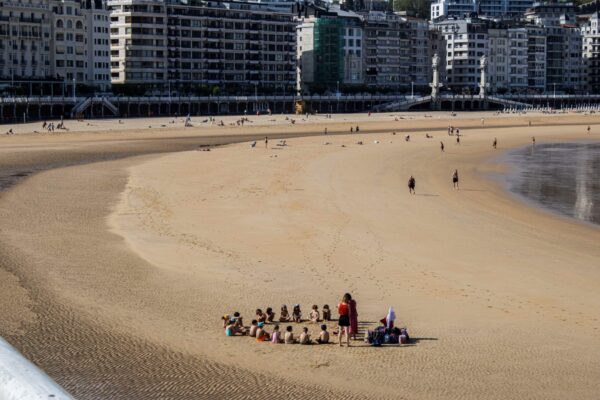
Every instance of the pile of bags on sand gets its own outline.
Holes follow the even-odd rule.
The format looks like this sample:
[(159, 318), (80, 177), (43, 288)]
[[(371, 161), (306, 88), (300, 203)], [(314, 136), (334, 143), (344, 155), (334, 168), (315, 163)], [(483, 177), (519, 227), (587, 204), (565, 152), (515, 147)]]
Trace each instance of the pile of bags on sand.
[(388, 315), (380, 321), (381, 325), (373, 330), (368, 330), (365, 334), (365, 342), (375, 347), (381, 346), (385, 344), (405, 344), (409, 343), (410, 338), (406, 329), (407, 328), (402, 328), (394, 327), (394, 323), (396, 316), (392, 307), (390, 307)]

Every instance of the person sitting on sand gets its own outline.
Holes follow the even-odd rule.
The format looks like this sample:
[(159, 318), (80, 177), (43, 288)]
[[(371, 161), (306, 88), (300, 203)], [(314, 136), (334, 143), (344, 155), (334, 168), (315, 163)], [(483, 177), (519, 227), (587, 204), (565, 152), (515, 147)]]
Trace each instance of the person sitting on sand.
[(291, 326), (287, 326), (284, 340), (285, 344), (294, 344), (295, 342), (294, 336), (293, 333), (293, 327)]
[(301, 320), (302, 314), (299, 304), (295, 304), (293, 310), (292, 315), (292, 319), (293, 321), (298, 323), (302, 322), (302, 318)]
[(223, 315), (221, 319), (222, 319), (223, 323), (223, 329), (224, 329), (228, 326), (231, 321), (231, 318), (229, 314), (224, 314), (226, 315)]
[(325, 344), (329, 343), (329, 333), (327, 330), (327, 325), (323, 324), (322, 326), (321, 324), (321, 331), (317, 340), (317, 343), (321, 344)]
[(317, 305), (313, 305), (312, 310), (310, 313), (310, 321), (313, 323), (318, 323), (320, 320), (320, 314)]
[(237, 331), (245, 335), (246, 331), (246, 330), (243, 323), (243, 319), (241, 316), (239, 312), (234, 312), (233, 317), (231, 320), (233, 321)]
[(256, 340), (259, 341), (266, 341), (270, 340), (270, 335), (264, 328), (264, 324), (262, 323), (258, 323), (258, 328), (256, 332)]
[(266, 310), (267, 322), (271, 323), (272, 322), (273, 322), (275, 318), (275, 314), (270, 306)]
[(267, 318), (267, 316), (261, 309), (257, 309), (256, 311), (257, 321), (260, 322), (266, 322)]
[(307, 327), (303, 327), (303, 330), (301, 334), (300, 333), (299, 343), (303, 345), (313, 344), (310, 338), (310, 334), (308, 333), (308, 329)]
[(248, 333), (250, 337), (256, 337), (256, 335), (258, 328), (258, 321), (256, 320), (252, 320), (250, 328)]
[(271, 342), (274, 344), (278, 344), (283, 343), (283, 339), (282, 339), (279, 325), (275, 325), (273, 329), (273, 332), (271, 336)]
[(290, 322), (291, 318), (290, 318), (288, 310), (286, 305), (282, 305), (280, 313), (280, 316), (279, 321), (282, 322)]
[(323, 320), (326, 321), (331, 321), (331, 311), (329, 307), (329, 305), (325, 304), (323, 307)]
[(225, 335), (228, 336), (234, 336), (236, 331), (234, 322), (230, 321), (229, 322), (225, 327)]

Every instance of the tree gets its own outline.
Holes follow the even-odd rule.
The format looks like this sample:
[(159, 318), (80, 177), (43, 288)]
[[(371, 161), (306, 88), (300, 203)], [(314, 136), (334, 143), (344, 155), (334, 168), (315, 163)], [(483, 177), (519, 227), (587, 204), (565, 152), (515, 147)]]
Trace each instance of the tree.
[(402, 11), (406, 11), (409, 15), (413, 15), (420, 18), (429, 19), (430, 17), (430, 0), (393, 0), (393, 8), (395, 12)]

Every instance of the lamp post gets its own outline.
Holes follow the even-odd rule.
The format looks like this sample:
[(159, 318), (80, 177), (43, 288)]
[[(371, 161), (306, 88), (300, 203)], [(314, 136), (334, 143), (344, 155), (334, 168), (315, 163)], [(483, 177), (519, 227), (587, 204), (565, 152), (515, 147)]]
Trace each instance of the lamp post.
[(258, 82), (256, 82), (254, 83), (255, 87), (255, 112), (258, 112), (258, 99), (257, 92)]
[(339, 113), (339, 105), (341, 93), (340, 92), (339, 79), (337, 82), (337, 88), (336, 97), (337, 101), (336, 106), (336, 112)]
[(414, 99), (414, 81), (411, 81), (411, 100)]
[(553, 97), (556, 98), (556, 83), (553, 83)]

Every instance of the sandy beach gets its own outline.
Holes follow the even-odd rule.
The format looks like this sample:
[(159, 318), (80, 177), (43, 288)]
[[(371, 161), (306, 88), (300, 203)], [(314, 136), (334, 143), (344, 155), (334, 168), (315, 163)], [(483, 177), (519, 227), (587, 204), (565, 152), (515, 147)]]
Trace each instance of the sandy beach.
[[(58, 134), (34, 134), (35, 125), (14, 126), (16, 135), (0, 137), (0, 167), (7, 177), (21, 169), (33, 172), (0, 194), (0, 334), (78, 398), (242, 398), (284, 396), (289, 398), (500, 399), (596, 399), (600, 390), (600, 229), (532, 207), (506, 192), (497, 176), (509, 168), (501, 155), (508, 150), (537, 143), (600, 139), (600, 117), (593, 115), (517, 115), (425, 113), (397, 114), (316, 116), (292, 125), (282, 116), (253, 117), (251, 127), (229, 126), (236, 118), (224, 118), (225, 128), (198, 122), (186, 130), (180, 121), (137, 120), (66, 123), (71, 130)], [(392, 305), (414, 340), (408, 345), (373, 348), (357, 340), (352, 347), (271, 345), (243, 337), (225, 337), (219, 317), (238, 310), (249, 324), (255, 309), (301, 303), (305, 317), (313, 304), (336, 306), (345, 291), (356, 297), (362, 330), (375, 326)], [(445, 132), (449, 124), (461, 129), (461, 145)], [(410, 195), (405, 183), (411, 174), (417, 179), (416, 195)], [(460, 172), (460, 190), (452, 189), (451, 176), (455, 168)], [(293, 324), (296, 334), (306, 325), (315, 337), (317, 325)], [(268, 149), (261, 140), (254, 149), (248, 141), (270, 136)], [(197, 146), (237, 142), (205, 151)], [(361, 133), (349, 135), (349, 126), (360, 125)], [(287, 139), (287, 146), (277, 146), (279, 137)]]

